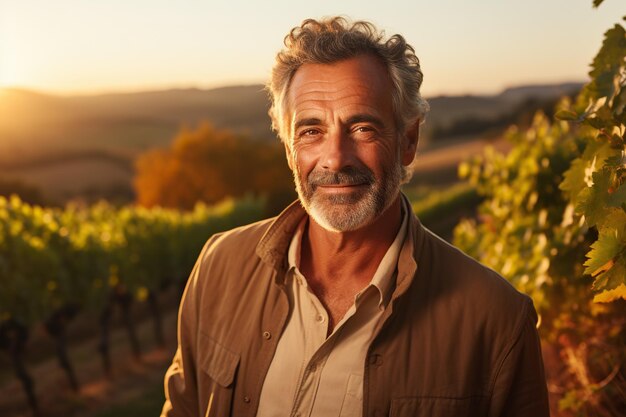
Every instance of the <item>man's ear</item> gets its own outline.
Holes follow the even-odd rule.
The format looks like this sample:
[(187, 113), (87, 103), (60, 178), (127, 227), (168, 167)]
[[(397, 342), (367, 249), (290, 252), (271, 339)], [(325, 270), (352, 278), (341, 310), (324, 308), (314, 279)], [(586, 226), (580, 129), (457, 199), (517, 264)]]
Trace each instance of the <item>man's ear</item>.
[(285, 149), (286, 157), (289, 168), (293, 171), (294, 168), (293, 155), (289, 146), (287, 143), (288, 142), (283, 142)]
[(420, 119), (417, 119), (414, 123), (407, 127), (404, 133), (404, 140), (402, 152), (402, 164), (406, 166), (410, 165), (413, 161), (415, 157), (418, 143), (419, 141), (419, 135)]

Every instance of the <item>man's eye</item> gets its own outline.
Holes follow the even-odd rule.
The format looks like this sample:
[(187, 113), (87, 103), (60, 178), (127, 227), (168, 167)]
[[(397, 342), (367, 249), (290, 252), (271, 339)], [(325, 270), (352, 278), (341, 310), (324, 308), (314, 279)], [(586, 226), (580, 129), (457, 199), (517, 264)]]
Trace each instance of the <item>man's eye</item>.
[(375, 129), (370, 126), (357, 126), (352, 130), (353, 134), (355, 134), (362, 138), (370, 138), (374, 135), (375, 131)]
[(308, 129), (301, 131), (298, 135), (299, 138), (307, 139), (308, 138), (314, 138), (320, 135), (320, 131), (316, 129)]

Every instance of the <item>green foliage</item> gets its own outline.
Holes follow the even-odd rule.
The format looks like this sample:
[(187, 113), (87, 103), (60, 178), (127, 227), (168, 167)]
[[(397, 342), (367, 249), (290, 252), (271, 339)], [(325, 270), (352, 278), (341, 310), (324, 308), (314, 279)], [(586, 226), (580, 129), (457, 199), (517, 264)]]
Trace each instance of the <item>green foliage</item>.
[(65, 281), (65, 274), (59, 254), (48, 246), (49, 241), (57, 241), (59, 228), (53, 214), (40, 208), (22, 204), (15, 196), (8, 200), (0, 196), (0, 322), (15, 314), (25, 321), (33, 321), (46, 314), (58, 304), (56, 295), (59, 281)]
[[(455, 229), (455, 241), (458, 246), (500, 272), (510, 280), (521, 290), (531, 295), (540, 309), (549, 307), (550, 288), (555, 288), (555, 295), (561, 292), (561, 279), (550, 273), (550, 269), (560, 262), (563, 275), (575, 274), (576, 264), (571, 262), (572, 255), (582, 260), (583, 251), (577, 250), (576, 245), (585, 238), (585, 229), (574, 218), (573, 209), (558, 191), (558, 186), (568, 165), (569, 156), (576, 148), (576, 143), (570, 135), (568, 126), (564, 121), (553, 125), (541, 113), (535, 117), (532, 127), (525, 133), (513, 128), (507, 133), (507, 139), (514, 143), (513, 149), (506, 155), (500, 154), (491, 148), (487, 149), (484, 156), (477, 158), (471, 163), (462, 164), (459, 169), (486, 199), (479, 208), (480, 225), (470, 219), (463, 222)], [(555, 244), (560, 239), (575, 245)], [(557, 140), (564, 137), (568, 140)]]
[(479, 200), (476, 189), (468, 183), (459, 183), (443, 190), (434, 190), (430, 189), (420, 190), (404, 190), (411, 203), (413, 210), (423, 223), (427, 225), (440, 219), (445, 218), (460, 209), (477, 205)]
[(198, 203), (190, 213), (158, 208), (150, 209), (131, 207), (117, 209), (103, 202), (88, 208), (68, 207), (62, 210), (32, 206), (13, 196), (8, 200), (0, 196), (0, 322), (11, 319), (30, 325), (44, 320), (57, 309), (69, 305), (100, 311), (114, 290), (129, 293), (141, 300), (146, 299), (149, 290), (156, 292), (168, 285), (185, 279), (206, 239), (212, 234), (257, 220), (263, 212), (264, 201), (250, 198), (228, 200), (211, 207)]
[(624, 266), (626, 259), (626, 235), (624, 230), (619, 230), (613, 229), (606, 233), (600, 234), (598, 240), (591, 245), (592, 250), (588, 254), (589, 259), (583, 264), (586, 266), (585, 273), (598, 277), (594, 283), (594, 288), (598, 290), (606, 289), (611, 290), (618, 287), (622, 284), (626, 273)]
[(479, 221), (467, 220), (458, 225), (455, 231), (455, 243), (467, 252), (501, 273), (519, 289), (532, 296), (541, 318), (541, 331), (543, 339), (557, 348), (564, 365), (562, 374), (554, 376), (551, 385), (559, 387), (563, 394), (558, 406), (574, 411), (578, 415), (614, 415), (626, 406), (623, 394), (626, 337), (623, 331), (626, 320), (626, 175), (625, 109), (626, 105), (626, 33), (621, 25), (606, 31), (604, 44), (592, 64), (591, 79), (573, 104), (566, 100), (559, 104), (555, 122), (538, 113), (530, 129), (522, 133), (513, 127), (506, 136), (514, 145), (506, 156), (488, 148), (484, 155), (460, 166), (460, 176), (468, 178), (485, 200), (479, 208)]
[[(596, 301), (613, 301), (621, 298), (626, 299), (626, 257), (626, 240), (623, 236), (626, 228), (626, 142), (624, 138), (626, 119), (626, 32), (621, 25), (617, 24), (605, 33), (604, 43), (592, 63), (591, 80), (582, 91), (575, 105), (566, 110), (578, 116), (574, 119), (581, 125), (578, 132), (583, 148), (582, 154), (574, 159), (561, 186), (570, 201), (576, 208), (576, 213), (582, 216), (589, 227), (595, 227), (598, 232), (598, 240), (587, 254), (586, 273), (594, 277), (593, 289), (599, 293)], [(614, 242), (610, 250), (606, 246), (608, 242)]]

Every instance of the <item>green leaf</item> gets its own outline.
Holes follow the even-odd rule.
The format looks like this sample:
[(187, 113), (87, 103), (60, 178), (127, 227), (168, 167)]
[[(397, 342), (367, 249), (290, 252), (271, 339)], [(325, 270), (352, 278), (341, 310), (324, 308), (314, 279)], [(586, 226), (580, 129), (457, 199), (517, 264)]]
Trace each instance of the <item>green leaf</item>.
[(610, 229), (600, 233), (597, 241), (591, 245), (591, 251), (587, 254), (588, 260), (583, 264), (587, 267), (583, 273), (596, 276), (612, 269), (618, 264), (618, 255), (623, 254), (626, 249), (626, 242), (624, 238), (623, 228), (618, 229)]
[(584, 119), (584, 122), (589, 125), (596, 129), (600, 130), (605, 129), (610, 129), (613, 125), (613, 124), (612, 120), (608, 120), (604, 118), (598, 117), (594, 117), (592, 118), (588, 118)]
[(615, 289), (626, 282), (626, 240), (623, 227), (618, 230), (617, 229), (601, 231), (597, 241), (591, 245), (591, 250), (587, 255), (585, 274), (592, 275), (595, 279), (593, 285), (593, 289), (598, 291)]
[(575, 112), (570, 110), (560, 110), (555, 114), (555, 118), (560, 120), (569, 121), (581, 121), (581, 117)]
[(626, 106), (626, 88), (623, 86), (621, 86), (621, 90), (619, 94), (615, 98), (613, 102), (613, 115), (616, 119), (620, 120), (624, 115), (624, 110)]
[(593, 284), (593, 289), (596, 291), (612, 290), (617, 288), (621, 285), (626, 283), (626, 266), (622, 257), (621, 261), (615, 262), (604, 271), (599, 273), (596, 277)]
[(623, 209), (619, 208), (611, 207), (606, 208), (606, 216), (599, 221), (597, 225), (598, 231), (601, 233), (607, 233), (612, 230), (616, 230), (622, 236), (626, 235), (626, 213)]
[(568, 170), (564, 173), (564, 179), (559, 187), (567, 195), (570, 200), (576, 204), (575, 200), (578, 195), (587, 185), (586, 183), (591, 179), (591, 174), (601, 167), (609, 157), (613, 156), (616, 151), (610, 148), (610, 143), (598, 140), (590, 140), (580, 158), (575, 159)]
[(608, 202), (611, 207), (617, 207), (619, 208), (626, 207), (626, 183), (623, 183), (620, 187), (608, 196)]
[(589, 162), (582, 158), (576, 158), (572, 163), (569, 169), (564, 174), (564, 179), (558, 187), (565, 193), (569, 200), (573, 201), (576, 197), (585, 187), (585, 171)]
[[(611, 207), (611, 200), (613, 183), (612, 182), (612, 170), (605, 168), (601, 170), (594, 172), (592, 176), (593, 180), (593, 185), (582, 190), (578, 195), (576, 199), (576, 213), (585, 215), (588, 226), (594, 226), (608, 215), (609, 207)], [(614, 199), (616, 203), (620, 201), (621, 191), (620, 194)]]
[(606, 290), (594, 296), (594, 302), (601, 303), (613, 302), (619, 299), (623, 299), (626, 300), (626, 285), (622, 283), (618, 287), (611, 290)]
[[(593, 78), (596, 78), (605, 73), (609, 68), (614, 70), (619, 68), (623, 63), (623, 59), (626, 54), (626, 32), (622, 26), (616, 23), (614, 27), (605, 32), (604, 36), (605, 36), (602, 46), (594, 59), (592, 63), (592, 70), (589, 75)], [(609, 71), (614, 73), (617, 71)]]
[(605, 38), (602, 46), (592, 63), (592, 69), (589, 74), (592, 79), (591, 83), (584, 89), (591, 99), (599, 99), (606, 96), (610, 102), (617, 93), (615, 80), (620, 78), (620, 70), (624, 63), (624, 58), (626, 55), (626, 32), (621, 25), (617, 24), (605, 33)]

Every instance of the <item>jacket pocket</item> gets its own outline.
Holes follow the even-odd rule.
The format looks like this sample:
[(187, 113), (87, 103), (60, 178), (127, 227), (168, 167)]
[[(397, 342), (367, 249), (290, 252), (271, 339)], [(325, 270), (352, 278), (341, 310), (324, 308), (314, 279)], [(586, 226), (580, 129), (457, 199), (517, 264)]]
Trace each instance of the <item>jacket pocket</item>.
[(200, 333), (197, 347), (198, 365), (198, 397), (200, 402), (199, 406), (203, 416), (216, 416), (229, 415), (231, 410), (235, 376), (237, 371), (240, 359), (239, 355), (222, 345), (207, 335)]
[(395, 417), (467, 417), (482, 416), (486, 414), (481, 408), (482, 397), (445, 398), (437, 397), (406, 397), (392, 399), (391, 403), (390, 416)]

